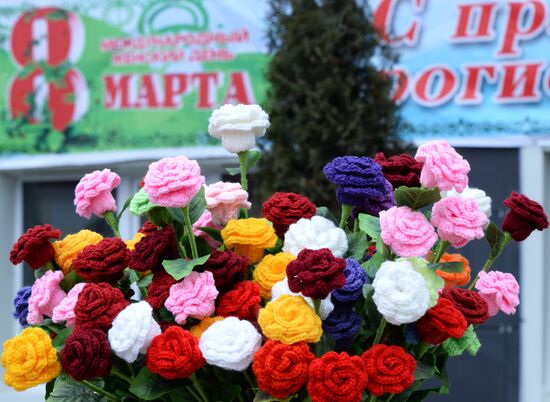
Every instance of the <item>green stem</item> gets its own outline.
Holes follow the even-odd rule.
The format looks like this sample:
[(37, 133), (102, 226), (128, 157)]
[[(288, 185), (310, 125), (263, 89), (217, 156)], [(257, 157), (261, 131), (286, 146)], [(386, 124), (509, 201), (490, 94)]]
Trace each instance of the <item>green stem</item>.
[(241, 394), (238, 394), (237, 396), (240, 402), (245, 402), (245, 401)]
[(44, 266), (43, 268), (47, 269), (48, 270), (55, 271), (55, 267), (52, 261), (48, 261)]
[(202, 399), (199, 394), (195, 391), (194, 387), (187, 387), (187, 389), (193, 396), (198, 402), (202, 402)]
[(85, 380), (79, 382), (77, 382), (94, 392), (105, 397), (108, 401), (115, 402), (120, 402), (120, 399), (114, 395), (97, 386), (89, 381)]
[(111, 372), (114, 375), (125, 381), (130, 384), (132, 383), (132, 379), (120, 371), (117, 367), (113, 365)]
[(209, 400), (202, 387), (195, 374), (194, 374), (190, 376), (190, 378), (196, 390), (197, 390), (204, 402), (209, 402)]
[(244, 152), (239, 152), (238, 155), (240, 167), (241, 177), (241, 185), (243, 189), (243, 190), (248, 191), (247, 174), (247, 169), (246, 165), (248, 153), (246, 151)]
[(251, 388), (257, 388), (257, 386), (255, 382), (250, 376), (250, 375), (246, 369), (244, 372), (244, 375)]
[[(321, 301), (320, 299), (313, 299), (314, 309), (316, 314), (320, 317)], [(320, 358), (321, 354), (321, 348), (320, 350), (321, 345), (320, 342), (318, 342), (313, 345), (315, 356)]]
[(190, 244), (191, 245), (192, 257), (194, 259), (198, 258), (197, 246), (196, 245), (195, 238), (193, 233), (192, 226), (189, 213), (189, 206), (187, 206), (182, 209), (184, 214), (185, 227), (187, 232)]
[[(495, 258), (491, 257), (490, 257), (486, 262), (481, 271), (482, 272), (487, 272), (490, 267), (491, 267), (495, 260)], [(479, 278), (479, 273), (469, 287), (469, 290), (472, 290), (477, 282)]]
[(439, 263), (440, 260), (443, 255), (451, 243), (447, 241), (441, 241), (437, 250), (435, 254), (434, 252), (430, 257), (430, 263), (435, 264)]
[(341, 204), (341, 217), (339, 227), (343, 229), (346, 225), (349, 217), (351, 214), (353, 207), (352, 205), (345, 204)]
[(356, 233), (360, 231), (359, 222), (359, 220), (358, 219), (354, 219), (354, 232)]
[(370, 395), (370, 396), (367, 401), (368, 402), (376, 402), (376, 396), (374, 395)]
[(387, 399), (386, 402), (390, 402), (393, 398), (395, 395), (396, 394), (390, 394)]
[(184, 246), (178, 241), (177, 243), (180, 254), (183, 257), (181, 258), (187, 259), (188, 257), (187, 252)]
[(373, 346), (379, 343), (385, 330), (387, 323), (387, 321), (383, 318), (381, 318), (381, 321), (377, 330), (377, 331), (373, 344)]
[(424, 343), (420, 343), (417, 355), (418, 353), (417, 359), (420, 360), (429, 349), (431, 346), (428, 344)]
[(111, 228), (115, 236), (120, 238), (121, 236), (118, 227), (118, 223), (115, 216), (113, 211), (106, 211), (103, 216), (103, 217), (107, 223)]

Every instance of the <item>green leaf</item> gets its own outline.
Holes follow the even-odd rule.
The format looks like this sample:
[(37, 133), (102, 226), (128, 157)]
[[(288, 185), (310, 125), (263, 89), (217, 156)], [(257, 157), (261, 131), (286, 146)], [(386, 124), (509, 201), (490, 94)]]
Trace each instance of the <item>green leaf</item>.
[(429, 268), (433, 270), (434, 271), (439, 270), (448, 273), (463, 273), (464, 269), (464, 263), (462, 262), (448, 262), (446, 263), (429, 264)]
[(191, 223), (193, 223), (197, 221), (206, 209), (205, 191), (203, 186), (199, 191), (192, 200), (189, 206), (189, 212)]
[[(245, 162), (246, 170), (249, 171), (253, 168), (254, 168), (261, 156), (261, 155), (260, 151), (256, 150), (250, 150), (246, 152)], [(238, 168), (227, 168), (226, 170), (230, 175), (234, 176), (240, 174), (240, 167)]]
[(428, 289), (430, 294), (430, 307), (436, 306), (439, 295), (439, 290), (443, 288), (445, 284), (444, 280), (432, 269), (429, 266), (427, 261), (423, 258), (410, 257), (408, 258), (400, 258), (396, 261), (407, 261), (411, 263), (415, 271), (421, 274), (424, 278)]
[(379, 218), (369, 215), (361, 213), (359, 216), (359, 229), (364, 232), (369, 236), (374, 239), (380, 239), (381, 231)]
[[(60, 375), (56, 380), (52, 391), (46, 401), (49, 402), (107, 402), (106, 398), (94, 392), (82, 385), (70, 379), (65, 375)], [(94, 380), (90, 382), (100, 388), (104, 388), (104, 384), (103, 380)]]
[(34, 271), (34, 276), (35, 280), (40, 278), (45, 275), (45, 273), (49, 270), (45, 268), (40, 268), (35, 270)]
[(182, 224), (184, 223), (184, 218), (183, 211), (179, 208), (168, 208), (168, 210), (170, 213), (172, 215), (173, 219)]
[(140, 279), (136, 282), (136, 285), (141, 288), (144, 288), (149, 286), (153, 279), (153, 274), (152, 274), (145, 276)]
[(434, 376), (435, 372), (433, 365), (431, 365), (422, 361), (417, 361), (416, 369), (414, 375), (414, 379), (417, 380), (426, 380), (431, 378)]
[(72, 271), (67, 275), (66, 275), (60, 283), (60, 287), (66, 292), (68, 293), (74, 286), (74, 285), (78, 283), (83, 282), (82, 278), (81, 278), (77, 275), (76, 271)]
[(509, 234), (502, 232), (499, 228), (495, 223), (491, 222), (485, 231), (485, 237), (488, 242), (490, 246), (490, 258), (495, 259), (501, 254), (511, 238)]
[(188, 276), (192, 271), (194, 267), (204, 264), (208, 259), (211, 256), (209, 255), (204, 256), (196, 259), (190, 260), (179, 259), (173, 260), (165, 260), (162, 264), (168, 274), (169, 273), (175, 280), (180, 280)]
[(380, 252), (376, 252), (369, 260), (361, 264), (361, 266), (367, 273), (369, 277), (374, 278), (377, 272), (384, 260), (383, 254)]
[(57, 378), (54, 378), (54, 379), (48, 382), (45, 387), (45, 395), (44, 399), (45, 401), (48, 400), (49, 397), (53, 390)]
[(371, 293), (374, 292), (374, 287), (370, 284), (366, 283), (368, 284), (364, 284), (362, 289), (362, 293), (365, 300), (368, 299)]
[(253, 402), (277, 402), (280, 401), (276, 398), (262, 391), (258, 391), (255, 395)]
[(460, 356), (466, 351), (473, 356), (475, 356), (480, 348), (481, 344), (474, 330), (473, 325), (470, 325), (465, 332), (462, 338), (456, 339), (454, 338), (450, 338), (442, 344), (443, 349), (451, 356)]
[(65, 328), (57, 333), (55, 337), (52, 342), (52, 346), (59, 352), (64, 348), (67, 337), (71, 335), (73, 331), (73, 327), (69, 327)]
[(161, 227), (171, 224), (174, 218), (172, 212), (168, 208), (164, 207), (157, 206), (153, 206), (146, 212), (149, 220), (154, 224)]
[(157, 375), (150, 372), (146, 366), (141, 369), (136, 377), (132, 382), (130, 386), (130, 391), (137, 397), (147, 401), (156, 399), (166, 394), (171, 393), (177, 390), (183, 389), (185, 385), (180, 381), (169, 381)]
[(338, 226), (339, 222), (338, 221), (330, 211), (327, 207), (318, 207), (316, 211), (316, 216), (320, 216), (331, 221), (336, 225)]
[(347, 235), (348, 243), (348, 249), (345, 256), (347, 258), (352, 258), (356, 260), (361, 261), (368, 250), (369, 242), (366, 233), (360, 232), (352, 233)]
[(125, 202), (121, 211), (116, 216), (116, 221), (119, 222), (123, 214), (130, 205), (135, 194), (131, 196), (125, 201)]
[(417, 210), (423, 207), (427, 206), (440, 200), (441, 198), (440, 192), (438, 188), (428, 189), (424, 188), (400, 186), (399, 188), (394, 191), (395, 200), (398, 206), (407, 206), (415, 210)]
[(223, 243), (223, 240), (221, 235), (221, 231), (217, 229), (208, 227), (199, 227), (198, 229), (203, 232), (207, 234), (213, 239), (218, 242)]

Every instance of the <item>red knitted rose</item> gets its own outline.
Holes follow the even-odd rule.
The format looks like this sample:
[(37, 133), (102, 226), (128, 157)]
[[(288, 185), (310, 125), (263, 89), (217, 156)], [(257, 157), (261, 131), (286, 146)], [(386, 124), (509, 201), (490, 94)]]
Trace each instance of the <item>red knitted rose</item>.
[(381, 165), (384, 177), (396, 188), (400, 186), (415, 187), (420, 187), (420, 176), (423, 165), (423, 163), (417, 161), (411, 156), (406, 154), (394, 155), (387, 158), (381, 151), (375, 155), (374, 161)]
[(509, 232), (512, 237), (515, 241), (524, 241), (535, 229), (542, 230), (548, 228), (549, 224), (547, 217), (542, 206), (538, 203), (528, 198), (524, 195), (512, 192), (510, 196), (504, 201), (504, 205), (511, 209), (505, 217), (502, 227), (503, 230)]
[(148, 287), (148, 295), (146, 301), (151, 305), (153, 309), (157, 310), (161, 308), (164, 304), (169, 295), (170, 287), (177, 282), (175, 279), (162, 268), (154, 273), (152, 281)]
[(97, 284), (87, 284), (80, 293), (74, 310), (75, 314), (75, 330), (84, 329), (99, 329), (105, 332), (109, 330), (115, 317), (129, 304), (120, 290), (106, 283), (101, 283)]
[(165, 260), (170, 260), (179, 258), (179, 253), (176, 236), (171, 226), (164, 226), (161, 230), (157, 230), (148, 234), (137, 243), (133, 252), (131, 252), (129, 264), (130, 268), (142, 272), (149, 270), (156, 271), (162, 268), (162, 262)]
[(324, 249), (314, 250), (305, 249), (300, 252), (295, 260), (291, 261), (287, 266), (286, 271), (288, 279), (288, 284), (291, 291), (297, 293), (301, 292), (306, 296), (315, 299), (325, 299), (331, 291), (337, 288), (341, 288), (345, 284), (346, 278), (343, 272), (346, 266), (346, 260), (341, 258), (336, 258), (328, 248), (322, 248)]
[(33, 269), (37, 269), (43, 266), (54, 258), (54, 248), (48, 239), (58, 239), (61, 235), (60, 229), (53, 229), (48, 223), (42, 226), (38, 225), (27, 230), (18, 240), (14, 245), (10, 253), (10, 261), (16, 265), (24, 261)]
[(138, 230), (139, 233), (143, 233), (145, 235), (156, 232), (158, 229), (158, 227), (156, 225), (149, 221), (146, 221), (142, 227)]
[(378, 344), (363, 353), (362, 357), (365, 361), (368, 380), (367, 390), (372, 394), (376, 396), (381, 396), (386, 393), (395, 394), (401, 393), (413, 384), (414, 380), (414, 374), (416, 367), (416, 362), (415, 358), (407, 353), (402, 347), (396, 346), (389, 346), (382, 344)]
[(81, 329), (71, 334), (66, 340), (65, 345), (61, 352), (61, 363), (64, 371), (77, 381), (90, 380), (99, 377), (104, 377), (110, 373), (112, 366), (111, 348), (104, 332), (97, 329)]
[(468, 323), (460, 311), (456, 308), (450, 300), (440, 297), (438, 300), (437, 305), (429, 309), (425, 315), (417, 321), (416, 328), (423, 342), (425, 343), (437, 345), (442, 343), (449, 338), (461, 338), (468, 327)]
[(272, 223), (277, 235), (282, 238), (291, 224), (296, 223), (299, 219), (304, 218), (309, 219), (315, 215), (317, 207), (307, 198), (301, 195), (291, 192), (287, 193), (281, 192), (276, 192), (266, 201), (262, 204), (262, 215)]
[(146, 354), (146, 365), (150, 371), (167, 379), (173, 380), (179, 378), (186, 378), (190, 376), (205, 364), (205, 360), (199, 348), (198, 341), (190, 332), (178, 326), (173, 325), (167, 328), (165, 332), (153, 338), (152, 342)]
[(244, 281), (239, 283), (231, 290), (220, 297), (218, 305), (216, 309), (216, 315), (225, 317), (234, 316), (242, 320), (247, 320), (252, 322), (257, 321), (261, 301), (259, 285), (257, 283), (250, 281)]
[(98, 243), (87, 246), (79, 253), (72, 263), (72, 267), (80, 277), (89, 282), (103, 282), (114, 283), (121, 278), (124, 270), (128, 265), (130, 253), (124, 241), (119, 238), (105, 238)]
[(356, 356), (350, 357), (346, 352), (338, 353), (331, 351), (316, 359), (311, 364), (309, 370), (309, 379), (307, 385), (307, 391), (313, 402), (357, 402), (361, 401), (363, 391), (367, 385), (368, 379), (364, 360), (360, 357)]
[(303, 342), (288, 345), (272, 340), (268, 340), (254, 355), (252, 369), (255, 376), (259, 389), (281, 400), (300, 390), (306, 383), (308, 379), (308, 369), (315, 356), (309, 349), (307, 343)]
[(240, 256), (230, 251), (216, 251), (218, 250), (212, 252), (212, 253), (208, 260), (202, 265), (194, 269), (199, 272), (210, 271), (214, 277), (216, 287), (220, 293), (226, 292), (234, 287), (239, 282), (243, 280), (246, 271), (248, 267), (248, 258), (245, 256)]
[(489, 318), (489, 310), (487, 302), (476, 292), (467, 289), (453, 288), (446, 288), (441, 291), (440, 296), (450, 300), (457, 309), (462, 313), (468, 324), (484, 324)]

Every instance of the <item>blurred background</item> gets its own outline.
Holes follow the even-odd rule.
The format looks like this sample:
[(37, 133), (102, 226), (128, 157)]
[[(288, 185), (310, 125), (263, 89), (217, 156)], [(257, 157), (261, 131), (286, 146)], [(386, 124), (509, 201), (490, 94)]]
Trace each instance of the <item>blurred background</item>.
[[(198, 160), (209, 184), (220, 180), (238, 161), (206, 133), (210, 112), (224, 103), (259, 103), (271, 114), (272, 127), (260, 144), (263, 157), (251, 180), (251, 191), (258, 204), (276, 189), (303, 193), (320, 205), (334, 206), (332, 187), (323, 178), (322, 167), (335, 156), (350, 154), (373, 156), (375, 152), (414, 152), (414, 146), (434, 138), (447, 139), (471, 163), (470, 185), (485, 190), (493, 199), (492, 219), (500, 225), (507, 209), (501, 203), (515, 189), (550, 208), (550, 69), (548, 53), (550, 14), (549, 0), (446, 0), (24, 0), (0, 1), (0, 261), (0, 342), (14, 336), (21, 328), (11, 316), (13, 297), (20, 287), (33, 281), (32, 270), (11, 266), (8, 257), (12, 244), (31, 225), (50, 223), (67, 234), (86, 227), (104, 234), (109, 230), (101, 220), (85, 220), (74, 214), (74, 186), (85, 173), (108, 166), (123, 178), (116, 192), (119, 208), (137, 189), (149, 163), (165, 156), (183, 155)], [(496, 267), (517, 276), (522, 287), (520, 311), (514, 316), (498, 315), (479, 330), (482, 347), (476, 359), (466, 356), (450, 361), (451, 395), (434, 399), (449, 402), (550, 402), (549, 302), (546, 290), (550, 280), (546, 265), (549, 255), (549, 234), (534, 233), (526, 242), (508, 248)], [(0, 401), (43, 401), (43, 389), (37, 388), (19, 395), (0, 384)], [(463, 249), (475, 271), (487, 259), (487, 245), (481, 240)], [(122, 220), (121, 235), (130, 240), (142, 224), (139, 218), (129, 216)]]

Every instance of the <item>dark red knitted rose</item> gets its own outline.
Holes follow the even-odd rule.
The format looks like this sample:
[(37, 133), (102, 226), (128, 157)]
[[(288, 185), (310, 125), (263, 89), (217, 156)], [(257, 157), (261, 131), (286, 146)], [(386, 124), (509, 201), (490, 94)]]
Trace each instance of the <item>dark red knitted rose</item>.
[(346, 260), (341, 258), (336, 258), (328, 248), (322, 248), (324, 249), (314, 250), (305, 249), (300, 252), (295, 260), (291, 261), (287, 266), (286, 271), (288, 279), (288, 284), (291, 291), (297, 293), (301, 292), (306, 296), (315, 299), (325, 299), (331, 291), (337, 288), (341, 288), (345, 284), (346, 278), (343, 272), (346, 266)]
[(162, 268), (154, 273), (152, 281), (148, 287), (148, 295), (146, 301), (151, 305), (153, 309), (157, 310), (161, 308), (164, 304), (169, 295), (170, 287), (177, 282), (175, 279)]
[(128, 266), (130, 253), (124, 241), (119, 238), (105, 238), (98, 243), (87, 246), (79, 253), (72, 263), (73, 270), (86, 281), (98, 283), (103, 282), (114, 283), (122, 277), (124, 269)]
[(389, 346), (382, 344), (378, 344), (363, 353), (362, 357), (365, 361), (368, 380), (367, 390), (372, 394), (376, 396), (381, 396), (386, 393), (395, 394), (399, 394), (412, 385), (414, 381), (414, 374), (416, 367), (416, 360), (401, 347), (397, 346)]
[(310, 350), (306, 342), (302, 342), (291, 344), (284, 344), (278, 341), (268, 340), (254, 355), (252, 369), (256, 379), (259, 389), (278, 399), (285, 399), (294, 393), (299, 391), (306, 383), (308, 379), (308, 369), (315, 356)]
[(51, 239), (59, 239), (62, 232), (58, 229), (53, 229), (48, 223), (42, 226), (38, 225), (27, 230), (18, 240), (14, 245), (10, 253), (10, 260), (12, 264), (16, 265), (24, 261), (33, 269), (37, 269), (43, 266), (54, 258), (54, 249), (52, 245), (49, 241)]
[(362, 394), (367, 385), (368, 377), (365, 368), (365, 362), (361, 357), (357, 356), (350, 357), (346, 352), (338, 353), (331, 351), (316, 359), (310, 364), (309, 371), (309, 378), (306, 389), (313, 402), (358, 402), (362, 400)]
[(75, 331), (81, 329), (99, 329), (105, 332), (109, 330), (115, 317), (129, 304), (120, 290), (106, 283), (101, 283), (97, 284), (87, 284), (79, 295), (74, 311), (75, 313)]
[(205, 360), (200, 351), (197, 338), (188, 331), (178, 326), (170, 326), (163, 334), (154, 337), (146, 355), (146, 365), (150, 371), (167, 379), (173, 380), (179, 378), (186, 378), (190, 376), (205, 364)]
[(489, 318), (489, 311), (487, 302), (476, 292), (467, 289), (455, 288), (446, 288), (441, 291), (440, 296), (450, 300), (457, 309), (462, 313), (468, 324), (484, 324)]
[(106, 336), (103, 331), (96, 329), (82, 329), (72, 333), (66, 340), (65, 345), (61, 352), (61, 363), (64, 371), (77, 381), (90, 380), (99, 377), (104, 377), (110, 373), (112, 366), (112, 358), (110, 346)]
[(417, 321), (416, 328), (423, 342), (425, 343), (437, 345), (452, 337), (457, 339), (462, 337), (468, 326), (467, 321), (459, 310), (455, 308), (452, 302), (446, 298), (440, 297), (438, 300), (437, 305), (429, 309), (425, 315)]
[(512, 238), (516, 241), (524, 241), (535, 229), (540, 230), (548, 228), (549, 224), (547, 216), (542, 206), (538, 203), (528, 198), (524, 195), (512, 192), (510, 196), (504, 201), (504, 205), (510, 208), (509, 212), (505, 217), (502, 227), (503, 230), (509, 232)]
[(150, 270), (156, 271), (162, 268), (162, 262), (165, 260), (170, 260), (179, 258), (179, 252), (175, 233), (171, 226), (166, 226), (160, 230), (157, 230), (148, 234), (137, 243), (133, 252), (131, 252), (129, 266), (134, 270), (142, 272)]
[(304, 218), (309, 219), (315, 215), (317, 207), (307, 198), (301, 195), (291, 192), (287, 193), (281, 192), (275, 192), (268, 200), (263, 203), (262, 210), (262, 215), (272, 223), (277, 235), (282, 238), (291, 224), (296, 223), (299, 219)]
[(394, 188), (398, 188), (399, 186), (416, 187), (420, 187), (420, 176), (423, 165), (423, 163), (417, 161), (411, 156), (407, 154), (394, 155), (387, 158), (382, 151), (375, 155), (374, 161), (381, 165), (384, 177), (391, 183)]
[(137, 231), (146, 235), (156, 232), (158, 229), (158, 227), (156, 225), (149, 221), (146, 221), (142, 227)]
[(242, 320), (247, 320), (252, 322), (257, 321), (261, 301), (260, 290), (257, 283), (250, 281), (244, 281), (238, 283), (234, 288), (220, 297), (218, 305), (216, 309), (216, 315), (225, 317), (234, 316)]
[(248, 267), (248, 258), (245, 256), (240, 256), (230, 251), (216, 251), (218, 250), (212, 252), (212, 253), (208, 260), (202, 265), (195, 268), (197, 272), (211, 271), (214, 277), (216, 287), (220, 293), (226, 292), (234, 287), (239, 282), (243, 280), (246, 271)]

